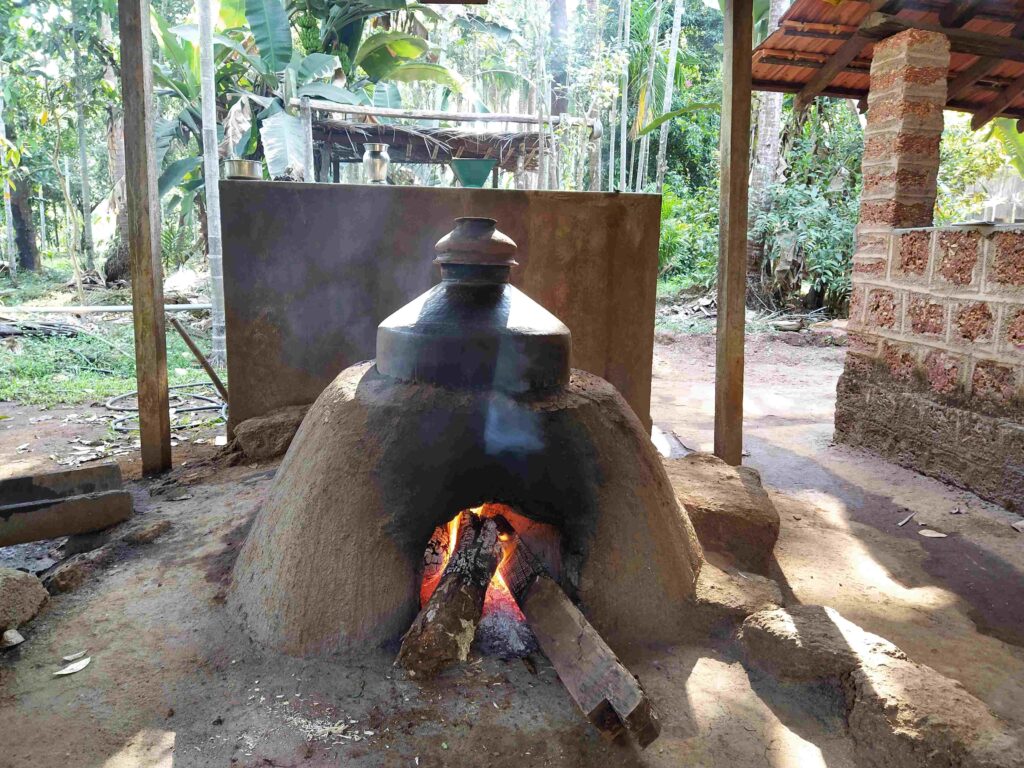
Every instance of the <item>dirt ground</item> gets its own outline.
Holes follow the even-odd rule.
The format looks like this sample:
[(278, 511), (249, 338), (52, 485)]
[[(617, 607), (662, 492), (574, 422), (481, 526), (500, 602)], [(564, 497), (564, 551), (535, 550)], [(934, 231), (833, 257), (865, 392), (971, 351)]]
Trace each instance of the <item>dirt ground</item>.
[[(55, 597), (24, 631), (27, 642), (0, 657), (0, 768), (11, 766), (508, 766), (800, 766), (853, 766), (852, 746), (833, 690), (781, 684), (744, 668), (728, 645), (714, 642), (657, 649), (624, 660), (640, 678), (662, 714), (663, 734), (646, 752), (604, 743), (582, 719), (542, 656), (531, 666), (485, 657), (420, 687), (392, 668), (393, 650), (315, 661), (289, 659), (256, 648), (222, 607), (231, 564), (253, 513), (268, 490), (275, 464), (226, 467), (209, 442), (176, 447), (175, 471), (158, 483), (133, 482), (138, 515), (132, 526), (168, 519), (172, 528), (154, 543), (129, 548), (121, 559), (73, 593)], [(1017, 518), (968, 494), (862, 454), (830, 445), (835, 381), (842, 367), (842, 349), (793, 347), (764, 337), (751, 341), (747, 372), (747, 463), (761, 470), (782, 516), (776, 573), (789, 600), (831, 605), (862, 626), (895, 642), (914, 658), (956, 678), (1012, 725), (1024, 726), (1024, 537), (1008, 525)], [(692, 335), (656, 347), (653, 418), (693, 449), (710, 446), (712, 423), (713, 339)], [(71, 435), (33, 408), (0, 405), (0, 468), (48, 466)], [(87, 650), (92, 663), (74, 676), (54, 678), (63, 655)], [(928, 540), (917, 534), (918, 520), (950, 536)], [(895, 525), (912, 510), (917, 516), (902, 529)], [(81, 434), (106, 428), (86, 423)], [(33, 452), (16, 452), (32, 438)]]

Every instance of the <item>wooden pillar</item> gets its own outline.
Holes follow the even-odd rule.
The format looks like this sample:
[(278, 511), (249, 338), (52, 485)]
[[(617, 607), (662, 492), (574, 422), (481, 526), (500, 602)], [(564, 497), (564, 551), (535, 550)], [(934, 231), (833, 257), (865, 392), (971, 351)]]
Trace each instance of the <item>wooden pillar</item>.
[(125, 179), (128, 220), (128, 239), (133, 300), (133, 311), (142, 465), (144, 475), (158, 473), (171, 468), (171, 456), (167, 367), (160, 246), (160, 210), (157, 189), (157, 165), (152, 132), (154, 116), (150, 51), (150, 0), (119, 0), (119, 22), (121, 46), (121, 77), (124, 112)]
[(752, 33), (752, 0), (727, 0), (724, 17), (723, 98), (721, 114), (721, 146), (720, 231), (719, 244), (714, 453), (731, 465), (740, 465), (742, 458), (744, 339), (751, 99)]

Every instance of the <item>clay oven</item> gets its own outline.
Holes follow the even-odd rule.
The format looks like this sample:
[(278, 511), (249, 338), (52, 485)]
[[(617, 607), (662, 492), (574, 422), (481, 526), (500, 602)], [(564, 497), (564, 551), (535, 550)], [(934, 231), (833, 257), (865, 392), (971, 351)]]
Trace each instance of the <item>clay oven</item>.
[(658, 455), (636, 416), (610, 383), (569, 366), (572, 339), (566, 326), (508, 282), (517, 247), (489, 219), (465, 218), (436, 247), (442, 282), (380, 324), (376, 359), (344, 370), (311, 407), (285, 458), (236, 564), (230, 601), (256, 640), (293, 656), (324, 655), (393, 643), (405, 633), (419, 610), (427, 544), (462, 511), (494, 503), (508, 509), (518, 535), (533, 548), (557, 582), (614, 650), (678, 639), (703, 556), (689, 520), (677, 501)]

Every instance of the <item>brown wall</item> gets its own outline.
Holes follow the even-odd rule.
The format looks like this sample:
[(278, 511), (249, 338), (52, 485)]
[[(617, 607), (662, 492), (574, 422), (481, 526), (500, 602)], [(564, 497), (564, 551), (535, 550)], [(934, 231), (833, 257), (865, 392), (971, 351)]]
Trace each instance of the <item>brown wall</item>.
[(644, 422), (649, 424), (660, 197), (649, 195), (236, 181), (221, 182), (230, 408), (231, 425), (282, 406), (312, 402), (341, 369), (374, 356), (378, 322), (437, 282), (433, 246), (459, 215), (490, 216), (520, 247), (512, 282), (563, 320), (573, 334), (573, 365), (606, 378), (617, 387)]

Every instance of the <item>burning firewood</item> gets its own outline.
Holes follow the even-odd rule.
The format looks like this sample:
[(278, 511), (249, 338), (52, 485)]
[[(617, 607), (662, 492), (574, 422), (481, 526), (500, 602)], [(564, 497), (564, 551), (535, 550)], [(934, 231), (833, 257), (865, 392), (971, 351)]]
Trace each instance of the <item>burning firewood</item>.
[(421, 678), (432, 677), (453, 662), (466, 660), (482, 611), (487, 588), (497, 568), (501, 551), (497, 521), (492, 518), (484, 519), (467, 511), (460, 514), (455, 548), (433, 593), (404, 636), (397, 660), (409, 673), (410, 677)]
[(597, 632), (559, 586), (546, 572), (543, 566), (522, 540), (515, 536), (507, 546), (514, 548), (501, 564), (501, 574), (519, 605), (536, 637), (541, 649), (551, 662), (563, 684), (591, 723), (608, 738), (615, 739), (625, 731), (644, 749), (660, 735), (659, 720), (639, 682), (622, 664)]

